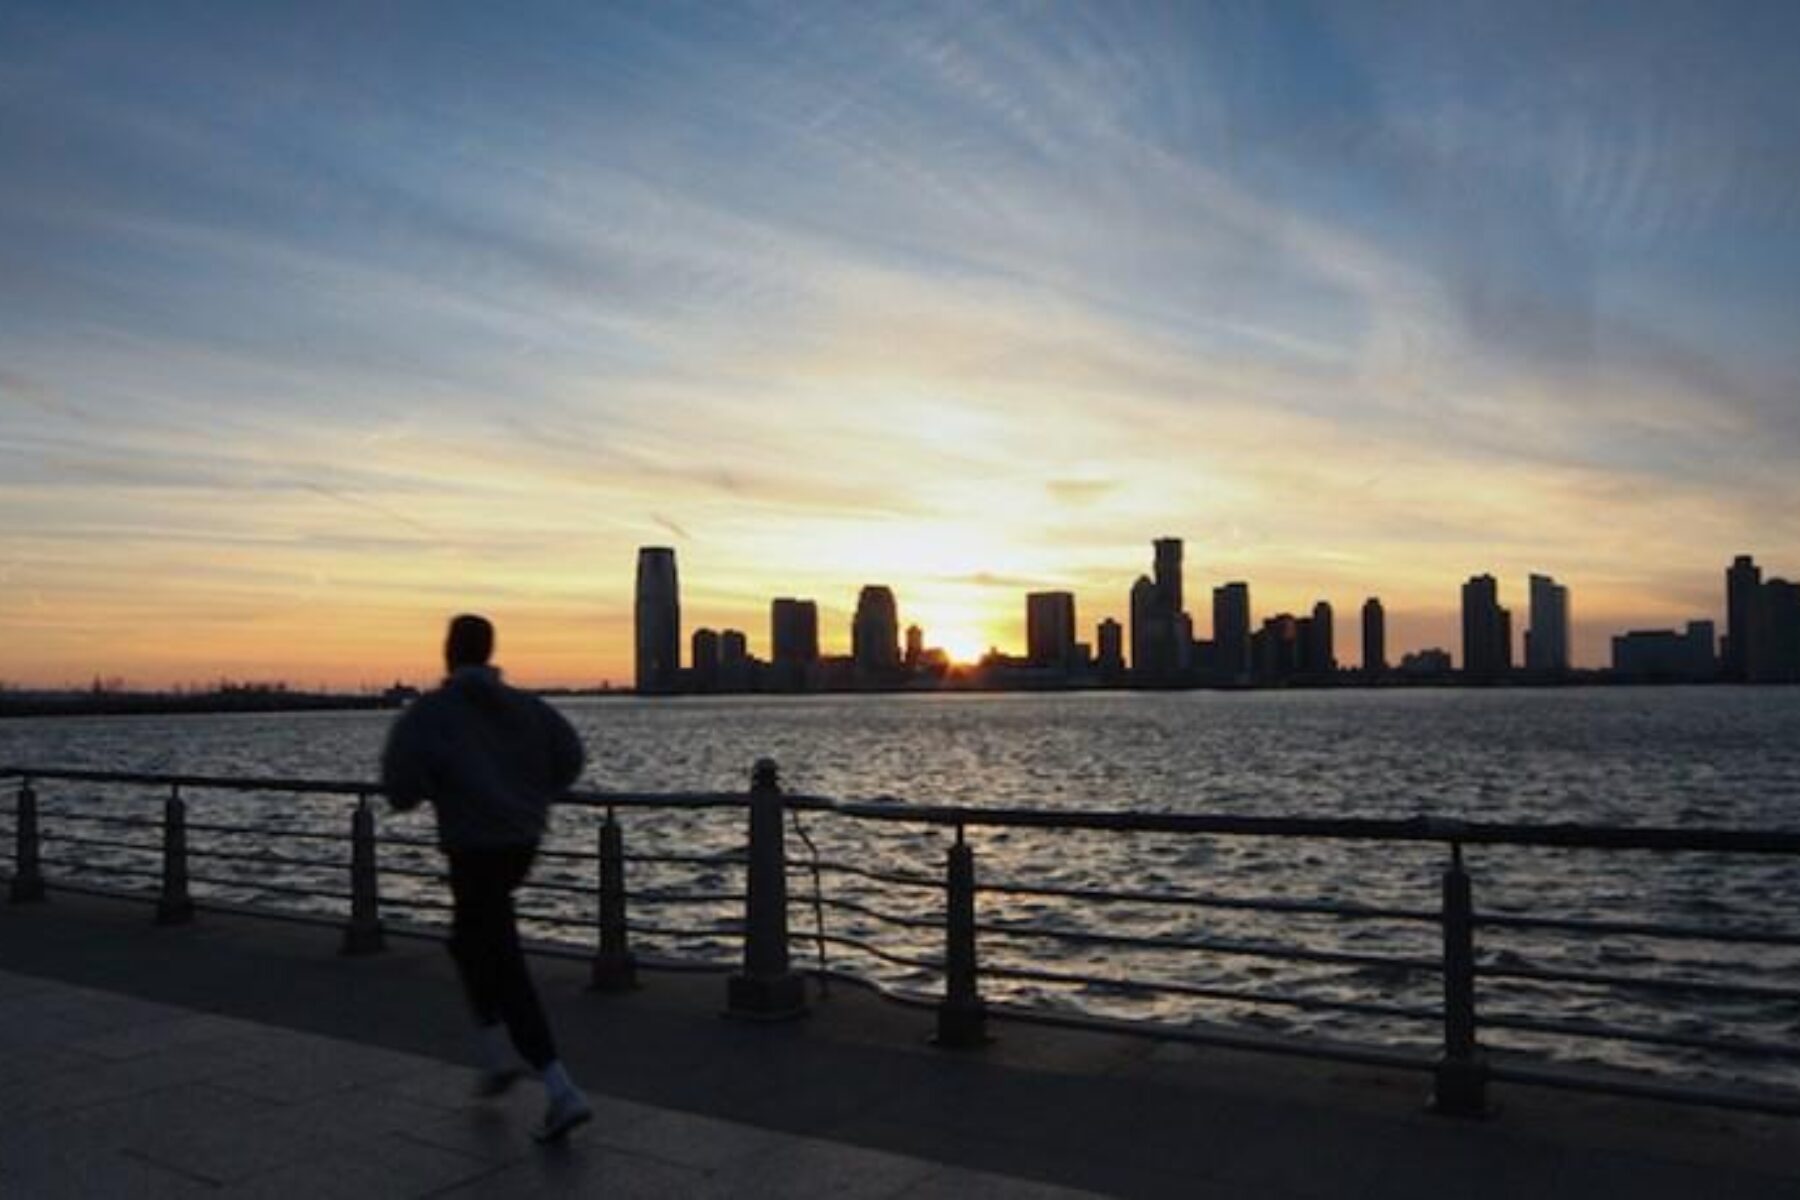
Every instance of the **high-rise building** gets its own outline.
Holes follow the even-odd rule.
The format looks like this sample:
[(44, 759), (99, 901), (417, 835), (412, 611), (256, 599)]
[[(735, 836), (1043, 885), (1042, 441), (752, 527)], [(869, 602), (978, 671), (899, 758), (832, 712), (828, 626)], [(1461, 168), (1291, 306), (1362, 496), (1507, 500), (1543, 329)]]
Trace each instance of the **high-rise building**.
[(1109, 682), (1115, 682), (1124, 676), (1124, 667), (1122, 627), (1116, 620), (1107, 617), (1098, 624), (1096, 640), (1098, 649), (1097, 668), (1102, 678)]
[(1785, 683), (1800, 682), (1800, 585), (1775, 577), (1763, 583), (1758, 591), (1752, 616), (1748, 661), (1748, 677), (1750, 681), (1764, 683)]
[(915, 670), (919, 668), (925, 656), (924, 635), (920, 626), (913, 624), (905, 629), (905, 646), (903, 664), (909, 670)]
[(1182, 542), (1177, 538), (1163, 538), (1154, 540), (1154, 579), (1142, 576), (1132, 591), (1132, 675), (1141, 681), (1167, 684), (1190, 676), (1194, 655), (1192, 622), (1183, 609)]
[(853, 659), (857, 675), (865, 681), (890, 677), (898, 671), (901, 660), (897, 606), (892, 589), (872, 584), (861, 589), (852, 629)]
[(726, 629), (721, 631), (719, 641), (719, 669), (721, 686), (733, 691), (745, 691), (750, 687), (751, 664), (746, 633), (742, 630)]
[(1643, 682), (1704, 682), (1717, 677), (1718, 664), (1714, 649), (1714, 624), (1709, 621), (1688, 622), (1685, 634), (1669, 630), (1634, 631), (1612, 638), (1612, 668), (1615, 675), (1624, 680)]
[(709, 691), (717, 688), (720, 674), (721, 646), (719, 634), (710, 628), (701, 628), (694, 632), (691, 639), (690, 657), (692, 687), (699, 691)]
[(1251, 638), (1255, 674), (1258, 681), (1267, 684), (1283, 684), (1298, 672), (1300, 662), (1301, 630), (1304, 623), (1289, 614), (1283, 613), (1267, 619)]
[(1473, 680), (1497, 680), (1512, 668), (1510, 612), (1498, 604), (1498, 583), (1491, 574), (1471, 577), (1462, 587), (1463, 677)]
[(1173, 619), (1184, 612), (1183, 577), (1183, 542), (1180, 538), (1167, 537), (1154, 540), (1155, 582), (1164, 611)]
[(1140, 576), (1131, 589), (1130, 598), (1131, 671), (1135, 677), (1148, 678), (1161, 673), (1162, 662), (1159, 650), (1166, 637), (1167, 622), (1160, 619), (1158, 593), (1155, 585), (1148, 577)]
[(817, 661), (819, 654), (818, 619), (817, 606), (814, 601), (789, 598), (776, 598), (771, 605), (771, 661), (777, 664), (790, 664), (803, 667)]
[(1754, 635), (1752, 627), (1756, 620), (1756, 611), (1761, 588), (1761, 571), (1750, 555), (1738, 555), (1726, 573), (1727, 591), (1727, 627), (1724, 648), (1723, 674), (1728, 681), (1743, 682), (1750, 678)]
[(1532, 574), (1529, 583), (1529, 627), (1525, 636), (1525, 664), (1528, 670), (1541, 673), (1565, 673), (1570, 667), (1568, 589), (1548, 576)]
[(1073, 667), (1076, 629), (1075, 596), (1068, 591), (1031, 592), (1027, 596), (1027, 652), (1032, 667), (1067, 669)]
[(1337, 665), (1335, 657), (1334, 616), (1331, 605), (1325, 601), (1319, 601), (1315, 605), (1311, 615), (1306, 644), (1303, 648), (1305, 659), (1304, 672), (1328, 680), (1335, 675)]
[(1385, 641), (1385, 613), (1380, 598), (1369, 597), (1362, 606), (1362, 667), (1365, 674), (1372, 678), (1385, 674), (1388, 669)]
[(1719, 668), (1715, 622), (1709, 620), (1689, 621), (1686, 628), (1689, 661), (1697, 673), (1697, 678), (1705, 680), (1716, 679)]
[(1252, 673), (1251, 646), (1251, 613), (1248, 584), (1243, 582), (1230, 582), (1212, 590), (1215, 680), (1228, 686), (1249, 683)]
[(638, 556), (634, 607), (636, 688), (641, 692), (666, 692), (675, 690), (678, 684), (680, 664), (680, 625), (679, 592), (674, 549), (666, 547), (642, 547)]

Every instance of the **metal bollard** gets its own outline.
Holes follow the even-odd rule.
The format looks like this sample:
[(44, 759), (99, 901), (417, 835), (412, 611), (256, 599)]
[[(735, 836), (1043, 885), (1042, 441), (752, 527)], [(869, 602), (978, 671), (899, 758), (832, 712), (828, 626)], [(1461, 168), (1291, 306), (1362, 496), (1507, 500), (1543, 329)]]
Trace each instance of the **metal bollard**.
[(627, 922), (625, 870), (621, 831), (613, 809), (609, 807), (598, 832), (599, 875), (598, 948), (592, 963), (591, 988), (600, 991), (624, 991), (636, 987), (636, 960), (629, 948)]
[(164, 803), (162, 885), (154, 923), (161, 925), (185, 924), (193, 920), (194, 908), (189, 892), (185, 814), (185, 803), (180, 794), (178, 785), (171, 785), (170, 794)]
[(345, 928), (341, 954), (358, 955), (379, 952), (385, 948), (385, 940), (379, 913), (379, 887), (374, 816), (367, 794), (361, 794), (352, 821), (351, 908), (350, 918)]
[(727, 1014), (769, 1022), (803, 1015), (806, 1010), (803, 979), (790, 970), (787, 920), (786, 869), (782, 798), (776, 762), (767, 758), (759, 760), (753, 769), (749, 808), (749, 855), (746, 896), (744, 970), (728, 980)]
[(1490, 1112), (1486, 1097), (1487, 1065), (1476, 1040), (1474, 920), (1470, 879), (1464, 868), (1460, 843), (1452, 843), (1452, 859), (1442, 878), (1443, 918), (1444, 1052), (1435, 1070), (1430, 1110), (1443, 1115), (1465, 1117), (1485, 1116)]
[(972, 848), (965, 843), (963, 826), (957, 825), (956, 840), (947, 853), (946, 896), (945, 996), (938, 1008), (935, 1044), (950, 1048), (978, 1047), (990, 1041), (985, 1029), (985, 1006), (980, 996), (976, 939), (976, 889)]
[(36, 794), (26, 779), (21, 784), (17, 794), (14, 818), (15, 832), (15, 868), (9, 891), (9, 900), (13, 903), (42, 902), (45, 898), (45, 885), (41, 872), (39, 827)]

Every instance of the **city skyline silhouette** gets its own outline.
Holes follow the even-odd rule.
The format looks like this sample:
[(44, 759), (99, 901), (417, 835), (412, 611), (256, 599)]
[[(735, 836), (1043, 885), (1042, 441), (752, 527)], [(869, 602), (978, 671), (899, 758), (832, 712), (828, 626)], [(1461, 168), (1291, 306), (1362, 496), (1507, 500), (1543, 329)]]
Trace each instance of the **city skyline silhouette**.
[(640, 547), (635, 594), (636, 651), (634, 689), (641, 694), (837, 691), (943, 687), (1020, 690), (1067, 687), (1228, 688), (1396, 683), (1551, 684), (1581, 680), (1635, 683), (1800, 683), (1800, 585), (1764, 572), (1751, 555), (1737, 555), (1725, 573), (1725, 623), (1695, 616), (1678, 629), (1620, 631), (1612, 636), (1606, 668), (1578, 663), (1571, 652), (1571, 588), (1546, 574), (1529, 575), (1527, 608), (1516, 624), (1500, 582), (1490, 574), (1471, 575), (1461, 586), (1460, 647), (1395, 647), (1387, 635), (1387, 609), (1379, 596), (1367, 597), (1359, 608), (1357, 659), (1340, 658), (1335, 609), (1329, 600), (1318, 599), (1305, 616), (1281, 611), (1258, 618), (1249, 581), (1222, 581), (1211, 589), (1211, 628), (1206, 631), (1186, 605), (1185, 543), (1179, 537), (1154, 538), (1151, 563), (1128, 589), (1129, 625), (1107, 615), (1084, 627), (1073, 591), (1026, 591), (1024, 648), (993, 645), (979, 655), (953, 655), (920, 623), (907, 620), (893, 589), (879, 583), (861, 586), (846, 648), (820, 641), (817, 600), (778, 596), (769, 605), (764, 657), (747, 630), (694, 624), (684, 660), (677, 554), (671, 546)]

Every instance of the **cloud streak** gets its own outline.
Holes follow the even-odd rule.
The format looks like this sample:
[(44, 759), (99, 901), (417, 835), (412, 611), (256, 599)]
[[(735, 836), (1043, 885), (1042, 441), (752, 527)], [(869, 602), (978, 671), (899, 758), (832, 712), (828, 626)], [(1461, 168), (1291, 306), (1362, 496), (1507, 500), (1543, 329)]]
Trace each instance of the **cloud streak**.
[(1189, 536), (1192, 587), (1250, 577), (1262, 607), (1389, 593), (1398, 607), (1445, 612), (1466, 573), (1546, 568), (1662, 615), (1739, 549), (1800, 563), (1800, 533), (1769, 517), (1800, 502), (1800, 372), (1790, 314), (1800, 309), (1800, 111), (1779, 53), (1800, 21), (1779, 6), (1733, 15), (1679, 3), (1627, 22), (1540, 5), (1254, 10), (1115, 5), (867, 8), (541, 9), (529, 19), (329, 6), (267, 14), (201, 3), (186, 22), (145, 11), (103, 25), (63, 6), (20, 4), (0, 15), (0, 424), (0, 551), (19, 586), (80, 618), (19, 670), (77, 677), (130, 657), (134, 591), (112, 583), (176, 554), (184, 572), (153, 590), (198, 642), (253, 570), (270, 644), (358, 621), (359, 655), (471, 579), (544, 630), (525, 641), (578, 679), (626, 673), (629, 567), (638, 542), (676, 536), (710, 623), (763, 629), (760, 596), (805, 591), (836, 611), (877, 580), (1000, 632), (1018, 623), (998, 580), (1075, 580), (1085, 619), (1122, 611), (1151, 535)]

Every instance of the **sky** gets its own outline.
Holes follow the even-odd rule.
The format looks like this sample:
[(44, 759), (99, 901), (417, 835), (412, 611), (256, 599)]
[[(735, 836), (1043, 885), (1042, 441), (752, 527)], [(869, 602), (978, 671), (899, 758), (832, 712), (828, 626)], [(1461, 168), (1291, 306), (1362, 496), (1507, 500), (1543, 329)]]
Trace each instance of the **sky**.
[(242, 678), (350, 687), (433, 677), (444, 618), (463, 609), (492, 615), (511, 677), (540, 685), (628, 681), (636, 548), (677, 548), (685, 626), (741, 627), (766, 655), (771, 596), (815, 597), (826, 651), (845, 648), (858, 587), (891, 584), (903, 620), (958, 655), (1021, 647), (1025, 590), (1073, 589), (1084, 634), (1125, 604), (1158, 535), (1186, 539), (1186, 591), (1204, 637), (1213, 585), (1247, 579), (1256, 618), (1333, 603), (1340, 657), (1355, 662), (1362, 599), (1385, 600), (1391, 652), (1457, 643), (1459, 584), (1489, 571), (1523, 631), (1528, 572), (1549, 572), (1570, 587), (1577, 665), (1604, 665), (1612, 633), (1723, 616), (1723, 569), (1737, 552), (1800, 576), (1800, 98), (1791, 80), (1800, 6), (1789, 3), (1190, 3), (110, 4), (7, 0), (0, 20), (0, 681), (17, 687), (116, 677), (143, 687)]

